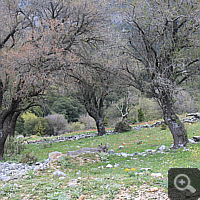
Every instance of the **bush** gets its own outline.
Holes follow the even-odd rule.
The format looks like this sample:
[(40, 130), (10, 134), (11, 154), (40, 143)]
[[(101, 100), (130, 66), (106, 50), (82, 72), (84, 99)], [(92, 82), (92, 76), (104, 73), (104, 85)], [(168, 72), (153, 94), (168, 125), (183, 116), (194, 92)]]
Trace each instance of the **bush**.
[(9, 154), (13, 156), (14, 156), (21, 153), (26, 147), (26, 146), (22, 144), (24, 140), (24, 138), (19, 136), (15, 137), (12, 137), (8, 136), (8, 137), (5, 144), (4, 149), (4, 153), (8, 155)]
[(118, 132), (126, 132), (131, 130), (132, 129), (131, 126), (130, 127), (128, 123), (124, 121), (121, 121), (117, 123), (115, 127), (115, 131)]
[(80, 130), (84, 130), (85, 128), (84, 124), (83, 124), (79, 122), (74, 122), (76, 123), (72, 123), (68, 125), (70, 132), (79, 131)]
[(34, 154), (29, 152), (25, 154), (24, 154), (21, 159), (20, 162), (22, 163), (26, 163), (30, 165), (36, 163), (38, 159), (35, 155), (34, 157)]
[(54, 115), (49, 115), (44, 118), (50, 119), (49, 120), (50, 124), (53, 128), (54, 130), (54, 135), (57, 135), (62, 134), (69, 131), (68, 125), (68, 121), (65, 119), (64, 115), (60, 114), (56, 114)]
[(132, 124), (136, 124), (137, 122), (137, 121), (134, 117)]
[(106, 116), (104, 118), (104, 126), (108, 126), (108, 120)]
[(87, 114), (85, 115), (81, 115), (78, 120), (79, 122), (83, 123), (85, 127), (87, 130), (91, 129), (96, 128), (96, 125), (94, 119)]
[(167, 125), (166, 122), (163, 122), (161, 126), (161, 130), (166, 130), (167, 129)]
[(138, 111), (138, 121), (140, 122), (144, 122), (145, 120), (144, 112), (143, 112), (142, 108), (139, 108)]
[(49, 119), (40, 117), (37, 118), (28, 120), (29, 121), (26, 121), (24, 126), (26, 135), (37, 135), (41, 136), (46, 135), (53, 135), (53, 128), (50, 124)]

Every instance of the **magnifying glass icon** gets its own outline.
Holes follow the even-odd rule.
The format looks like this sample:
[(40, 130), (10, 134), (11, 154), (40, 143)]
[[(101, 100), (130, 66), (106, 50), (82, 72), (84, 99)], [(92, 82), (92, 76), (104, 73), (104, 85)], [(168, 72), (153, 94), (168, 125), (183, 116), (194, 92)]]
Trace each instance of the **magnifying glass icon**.
[[(177, 189), (181, 191), (186, 190), (186, 189), (190, 191), (191, 193), (195, 193), (196, 191), (196, 189), (190, 185), (191, 182), (189, 177), (187, 175), (183, 174), (180, 174), (176, 176), (174, 180), (174, 184)], [(178, 183), (184, 187), (182, 187), (178, 186), (177, 183)], [(184, 180), (186, 179), (187, 181)], [(181, 178), (182, 176), (182, 180)]]

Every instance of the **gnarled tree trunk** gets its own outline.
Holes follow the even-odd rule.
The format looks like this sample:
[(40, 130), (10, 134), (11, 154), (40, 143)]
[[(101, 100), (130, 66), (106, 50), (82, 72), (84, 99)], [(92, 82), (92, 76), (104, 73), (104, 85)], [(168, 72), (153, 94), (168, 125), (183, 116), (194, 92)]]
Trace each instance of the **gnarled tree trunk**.
[(11, 135), (11, 124), (12, 116), (11, 114), (7, 116), (3, 121), (3, 123), (1, 123), (2, 129), (2, 133), (0, 139), (0, 161), (2, 160), (4, 153), (4, 146), (7, 138), (10, 133)]
[(182, 147), (187, 146), (188, 141), (187, 132), (184, 125), (180, 120), (179, 118), (175, 113), (173, 109), (173, 104), (171, 99), (165, 97), (161, 102), (162, 106), (163, 113), (164, 115), (164, 119), (168, 126), (170, 131), (171, 131), (174, 141), (174, 145), (173, 148), (177, 148), (175, 149)]
[(95, 119), (98, 132), (98, 135), (101, 136), (105, 134), (106, 133), (104, 123), (104, 116), (100, 116), (102, 117), (97, 117), (97, 119)]

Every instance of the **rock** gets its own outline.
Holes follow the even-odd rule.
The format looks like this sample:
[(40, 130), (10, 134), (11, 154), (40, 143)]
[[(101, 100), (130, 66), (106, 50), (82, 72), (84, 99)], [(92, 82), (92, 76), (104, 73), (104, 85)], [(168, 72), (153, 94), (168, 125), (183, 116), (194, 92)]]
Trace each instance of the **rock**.
[(156, 187), (152, 187), (154, 188), (150, 188), (149, 191), (152, 192), (158, 191), (158, 188)]
[(193, 138), (195, 142), (199, 142), (200, 140), (200, 136), (193, 136)]
[(67, 176), (64, 172), (58, 171), (54, 171), (53, 173), (53, 177), (59, 176), (58, 177), (62, 176), (66, 177)]
[(189, 142), (193, 144), (196, 142), (192, 139), (188, 139)]
[(0, 178), (4, 183), (13, 179), (11, 176), (6, 176), (2, 175), (1, 177), (0, 175)]
[(115, 154), (113, 149), (112, 148), (109, 152), (109, 154)]
[(78, 199), (79, 200), (84, 200), (85, 199), (85, 195), (81, 195)]
[(186, 117), (190, 116), (194, 116), (196, 118), (200, 118), (200, 113), (189, 113), (191, 114), (187, 114)]
[(126, 153), (121, 153), (121, 156), (126, 157), (129, 155)]
[(144, 151), (150, 155), (154, 154), (154, 153), (157, 151), (152, 149), (148, 149)]
[(151, 173), (151, 176), (155, 178), (160, 177), (164, 178), (162, 177), (164, 176), (160, 173)]
[(105, 167), (107, 168), (111, 168), (114, 167), (110, 164), (109, 164)]
[(58, 151), (49, 153), (49, 158), (52, 162), (53, 161), (58, 159), (58, 157), (63, 156), (65, 155), (60, 152), (56, 152)]
[(162, 152), (166, 150), (166, 146), (164, 145), (163, 145), (159, 147), (159, 151), (157, 152)]

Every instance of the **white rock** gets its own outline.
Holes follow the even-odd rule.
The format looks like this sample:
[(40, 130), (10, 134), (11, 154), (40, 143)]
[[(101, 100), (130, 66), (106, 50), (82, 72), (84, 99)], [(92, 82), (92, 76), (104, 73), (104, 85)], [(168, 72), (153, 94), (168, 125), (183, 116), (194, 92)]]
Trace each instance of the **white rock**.
[(194, 144), (196, 142), (192, 139), (188, 139), (190, 143)]
[(151, 176), (155, 178), (160, 177), (164, 178), (162, 177), (164, 176), (160, 173), (151, 173)]
[(114, 166), (110, 164), (109, 164), (105, 167), (108, 168), (112, 168)]
[(53, 173), (53, 177), (59, 176), (57, 177), (64, 176), (66, 177), (67, 176), (64, 172), (58, 171), (54, 171)]

